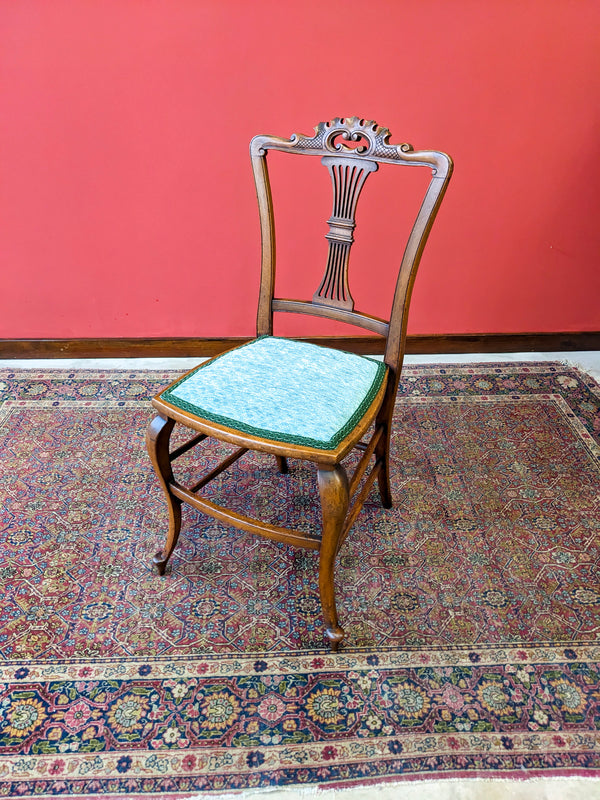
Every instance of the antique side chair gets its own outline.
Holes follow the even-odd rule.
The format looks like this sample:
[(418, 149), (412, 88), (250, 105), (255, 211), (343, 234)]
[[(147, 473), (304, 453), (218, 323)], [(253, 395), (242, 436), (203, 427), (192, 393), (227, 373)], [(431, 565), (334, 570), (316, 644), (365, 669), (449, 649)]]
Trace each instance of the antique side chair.
[[(334, 587), (334, 560), (377, 478), (383, 507), (392, 507), (389, 474), (390, 428), (404, 351), (409, 303), (420, 258), (452, 173), (452, 160), (442, 152), (414, 150), (410, 144), (392, 145), (389, 131), (373, 122), (353, 117), (318, 124), (312, 136), (295, 134), (289, 139), (263, 135), (251, 139), (250, 152), (259, 206), (262, 241), (262, 265), (256, 339), (201, 364), (160, 392), (151, 402), (158, 413), (147, 428), (147, 448), (168, 502), (169, 524), (165, 547), (152, 559), (159, 573), (163, 575), (180, 533), (182, 501), (225, 523), (290, 545), (319, 551), (319, 592), (330, 649), (336, 650), (345, 635), (337, 616)], [(358, 199), (366, 179), (382, 165), (423, 166), (432, 170), (432, 176), (407, 243), (399, 270), (389, 322), (355, 310), (347, 277)], [(328, 256), (323, 279), (311, 300), (275, 298), (275, 246), (273, 206), (267, 167), (268, 150), (320, 158), (330, 173), (333, 187), (333, 211), (328, 223)], [(241, 515), (202, 496), (200, 490), (249, 450), (275, 455), (280, 472), (287, 472), (287, 457), (316, 463), (323, 529), (320, 535), (284, 528)], [(384, 362), (330, 348), (273, 336), (273, 312), (308, 314), (348, 323), (386, 337)], [(174, 476), (171, 462), (208, 437), (235, 444), (239, 448), (196, 483), (186, 488)], [(170, 451), (170, 437), (176, 422), (196, 432), (186, 443)], [(355, 448), (363, 453), (349, 480), (341, 461)]]

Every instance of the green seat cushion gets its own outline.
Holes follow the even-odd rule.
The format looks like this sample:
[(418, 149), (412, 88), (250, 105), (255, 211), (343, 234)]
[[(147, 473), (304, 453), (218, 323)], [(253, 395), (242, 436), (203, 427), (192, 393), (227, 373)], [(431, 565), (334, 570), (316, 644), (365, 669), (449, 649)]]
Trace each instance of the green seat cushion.
[(278, 337), (261, 337), (203, 364), (159, 395), (163, 400), (198, 417), (260, 437), (324, 449), (334, 449), (354, 428), (371, 404), (384, 379), (386, 367), (377, 360), (319, 346)]

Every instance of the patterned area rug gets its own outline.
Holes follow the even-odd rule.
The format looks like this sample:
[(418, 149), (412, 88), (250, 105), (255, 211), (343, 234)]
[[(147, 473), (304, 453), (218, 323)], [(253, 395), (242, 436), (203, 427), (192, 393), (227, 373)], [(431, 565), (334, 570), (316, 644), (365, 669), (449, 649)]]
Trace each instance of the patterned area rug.
[[(142, 443), (151, 395), (175, 376), (162, 372), (0, 372), (0, 429), (2, 514), (0, 524), (0, 795), (20, 797), (58, 794), (187, 797), (202, 791), (227, 791), (299, 783), (337, 785), (415, 777), (600, 774), (600, 387), (586, 375), (557, 363), (406, 367), (398, 397), (393, 444), (393, 510), (383, 511), (374, 491), (343, 547), (337, 571), (339, 618), (349, 634), (339, 655), (324, 649), (317, 585), (317, 555), (229, 529), (186, 508), (183, 535), (164, 579), (151, 573), (150, 557), (162, 544), (167, 511)], [(314, 471), (293, 461), (284, 477), (266, 456), (247, 454), (209, 490), (216, 498), (226, 491), (240, 510), (295, 527), (313, 528), (319, 521)], [(183, 472), (207, 470), (228, 448), (220, 445), (194, 451), (182, 466)]]

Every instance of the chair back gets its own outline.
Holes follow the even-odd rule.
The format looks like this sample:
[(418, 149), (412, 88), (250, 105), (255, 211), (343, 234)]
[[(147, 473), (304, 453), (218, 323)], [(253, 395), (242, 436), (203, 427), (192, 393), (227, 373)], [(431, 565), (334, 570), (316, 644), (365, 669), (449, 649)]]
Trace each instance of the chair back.
[[(290, 139), (262, 135), (252, 138), (250, 150), (260, 212), (262, 247), (261, 281), (257, 323), (257, 335), (271, 335), (273, 331), (273, 312), (309, 314), (353, 324), (386, 337), (384, 361), (394, 374), (399, 375), (403, 357), (410, 299), (420, 259), (429, 234), (452, 173), (453, 163), (448, 155), (435, 151), (415, 151), (410, 144), (390, 145), (390, 131), (372, 121), (351, 117), (318, 123), (313, 136), (293, 134)], [(404, 166), (425, 166), (432, 170), (432, 176), (406, 245), (398, 273), (390, 319), (385, 320), (355, 310), (348, 279), (350, 250), (354, 241), (355, 217), (359, 196), (370, 173), (377, 171), (380, 164)], [(267, 165), (267, 154), (269, 150), (309, 156), (319, 156), (331, 175), (333, 194), (333, 208), (326, 237), (329, 243), (327, 261), (323, 278), (310, 301), (276, 298), (274, 294), (276, 253), (273, 205)]]

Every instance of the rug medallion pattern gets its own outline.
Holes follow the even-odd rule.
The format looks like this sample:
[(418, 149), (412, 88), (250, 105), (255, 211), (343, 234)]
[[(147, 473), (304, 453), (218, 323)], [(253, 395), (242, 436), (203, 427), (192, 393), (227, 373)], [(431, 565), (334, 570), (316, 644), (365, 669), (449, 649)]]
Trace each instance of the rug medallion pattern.
[[(392, 462), (394, 509), (384, 512), (374, 491), (341, 551), (336, 574), (340, 618), (349, 635), (340, 654), (330, 654), (323, 644), (317, 582), (317, 555), (234, 531), (186, 508), (182, 535), (165, 578), (152, 575), (149, 558), (162, 544), (166, 510), (142, 444), (150, 396), (176, 376), (162, 372), (0, 372), (1, 517), (0, 530), (0, 796), (149, 796), (159, 792), (171, 797), (297, 783), (336, 784), (440, 775), (598, 774), (600, 762), (600, 388), (585, 374), (559, 363), (406, 367), (396, 407)], [(217, 499), (226, 491), (239, 510), (284, 525), (316, 530), (318, 504), (313, 470), (291, 461), (289, 475), (281, 476), (267, 457), (248, 454), (206, 491)], [(186, 455), (181, 470), (201, 474), (229, 449), (218, 443)]]

